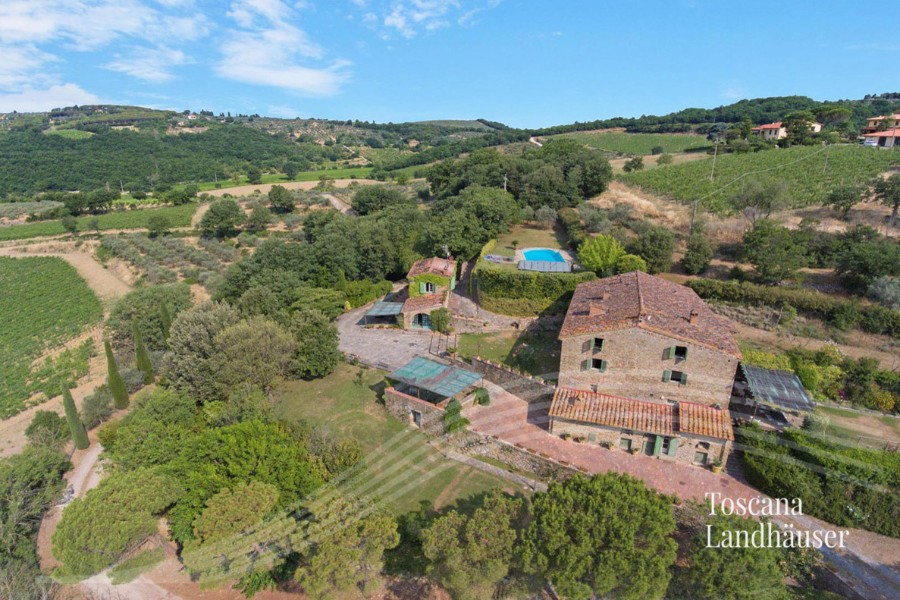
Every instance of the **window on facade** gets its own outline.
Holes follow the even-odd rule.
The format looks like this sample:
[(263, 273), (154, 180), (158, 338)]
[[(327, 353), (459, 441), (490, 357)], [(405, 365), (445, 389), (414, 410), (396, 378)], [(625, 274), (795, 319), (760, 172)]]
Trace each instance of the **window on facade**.
[(601, 352), (604, 348), (604, 338), (594, 338), (593, 340), (592, 347), (594, 352)]
[(694, 455), (694, 461), (696, 464), (705, 465), (708, 459), (708, 455), (706, 452), (698, 451)]
[(595, 358), (591, 360), (591, 368), (597, 371), (601, 372), (605, 372), (607, 368), (607, 362), (604, 360)]
[(422, 413), (418, 411), (411, 411), (411, 419), (413, 423), (416, 427), (421, 427)]
[(684, 386), (687, 382), (687, 374), (683, 372), (677, 371), (670, 371), (668, 370), (663, 372), (663, 382), (674, 382)]
[(426, 293), (434, 293), (436, 290), (436, 286), (434, 283), (426, 282), (425, 285), (425, 289)]
[(661, 451), (664, 455), (669, 453), (669, 448), (671, 440), (672, 439), (668, 437), (664, 437), (662, 443), (661, 447)]
[(598, 386), (594, 384), (590, 385), (590, 390), (593, 392), (597, 392), (598, 390)]
[(706, 450), (708, 451), (710, 447), (710, 444), (706, 442), (698, 442), (697, 447), (698, 449), (702, 450)]
[(688, 352), (688, 348), (683, 346), (675, 346), (674, 355), (677, 360), (683, 360), (687, 358)]
[(620, 448), (626, 451), (631, 451), (632, 445), (632, 440), (629, 438), (624, 438), (624, 437), (620, 439), (620, 445), (619, 443)]

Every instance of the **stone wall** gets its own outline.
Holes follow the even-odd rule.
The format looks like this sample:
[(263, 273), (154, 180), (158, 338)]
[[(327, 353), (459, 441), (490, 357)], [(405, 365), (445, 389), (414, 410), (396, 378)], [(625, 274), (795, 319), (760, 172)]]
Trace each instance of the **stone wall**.
[(479, 357), (473, 357), (469, 363), (456, 359), (452, 361), (456, 366), (479, 373), (486, 379), (498, 385), (507, 391), (530, 403), (541, 401), (548, 401), (553, 395), (555, 388), (539, 379), (521, 374), (506, 367)]
[(530, 451), (477, 432), (467, 431), (464, 436), (457, 436), (450, 439), (455, 446), (464, 453), (475, 456), (482, 456), (494, 459), (510, 466), (515, 470), (526, 473), (532, 473), (543, 481), (556, 481), (565, 479), (580, 471), (564, 462), (555, 461), (549, 455), (545, 456), (536, 454)]
[[(443, 419), (444, 410), (439, 406), (398, 391), (392, 387), (387, 387), (384, 392), (385, 407), (390, 414), (402, 422), (411, 426), (419, 428), (428, 434), (438, 436), (444, 434)], [(421, 416), (418, 426), (415, 422), (413, 412), (418, 412)]]
[[(677, 401), (684, 400), (709, 405), (728, 405), (739, 360), (735, 356), (638, 328), (601, 332), (565, 338), (562, 342), (559, 385), (590, 391), (594, 385), (597, 391), (633, 399), (661, 401), (666, 400)], [(664, 358), (666, 349), (675, 345), (688, 347), (687, 359)], [(688, 375), (686, 384), (682, 385), (674, 381), (663, 382), (664, 371), (681, 371)], [(594, 369), (583, 370), (583, 362), (594, 358), (606, 361), (605, 373)], [(590, 341), (596, 337), (604, 339), (602, 350), (590, 349)]]
[[(551, 433), (558, 436), (568, 434), (574, 438), (584, 438), (582, 443), (602, 445), (607, 442), (614, 449), (622, 449), (621, 443), (623, 439), (631, 440), (631, 448), (638, 448), (638, 453), (646, 454), (648, 444), (654, 444), (656, 437), (652, 434), (645, 434), (641, 432), (628, 432), (617, 429), (553, 418), (551, 422)], [(679, 433), (672, 437), (678, 438), (678, 447), (674, 456), (661, 453), (656, 457), (660, 460), (696, 465), (694, 458), (696, 452), (701, 451), (708, 455), (706, 465), (717, 459), (721, 460), (723, 465), (727, 464), (732, 445), (732, 441), (683, 434)]]

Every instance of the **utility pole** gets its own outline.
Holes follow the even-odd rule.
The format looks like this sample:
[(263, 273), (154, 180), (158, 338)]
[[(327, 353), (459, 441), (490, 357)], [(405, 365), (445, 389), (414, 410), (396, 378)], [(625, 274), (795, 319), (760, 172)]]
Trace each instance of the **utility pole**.
[(714, 142), (714, 158), (712, 162), (710, 177), (710, 181), (713, 181), (717, 155), (717, 149), (719, 141), (717, 136)]

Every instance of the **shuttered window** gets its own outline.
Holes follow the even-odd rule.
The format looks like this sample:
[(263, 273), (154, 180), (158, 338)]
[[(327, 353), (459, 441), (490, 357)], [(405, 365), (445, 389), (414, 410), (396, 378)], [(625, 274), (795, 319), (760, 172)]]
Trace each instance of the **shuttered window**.
[(591, 367), (595, 370), (601, 372), (605, 372), (607, 369), (607, 361), (594, 358), (596, 359), (591, 359)]
[(656, 436), (654, 443), (653, 456), (658, 456), (661, 450), (663, 441), (663, 436)]
[(677, 453), (679, 443), (678, 438), (671, 438), (669, 442), (667, 455), (671, 457), (675, 457)]
[(672, 376), (672, 372), (669, 370), (667, 370), (663, 372), (662, 382), (667, 382), (671, 381)]

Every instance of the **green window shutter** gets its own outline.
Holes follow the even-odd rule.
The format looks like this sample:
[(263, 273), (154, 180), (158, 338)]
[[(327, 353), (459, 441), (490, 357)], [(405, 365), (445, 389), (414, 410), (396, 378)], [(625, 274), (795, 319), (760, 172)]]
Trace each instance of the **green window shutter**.
[(653, 456), (658, 456), (660, 453), (662, 445), (663, 440), (662, 436), (656, 436), (655, 439), (654, 445)]
[(600, 350), (601, 352), (604, 348), (605, 344), (605, 339), (600, 339), (599, 351)]
[(678, 438), (671, 438), (669, 443), (668, 452), (668, 456), (675, 457), (677, 452), (678, 446)]
[(601, 372), (605, 372), (607, 369), (607, 361), (603, 360), (601, 360), (599, 370)]
[(426, 285), (425, 282), (419, 282), (418, 286), (420, 294), (421, 293), (425, 293), (426, 289)]
[(687, 373), (682, 373), (680, 384), (681, 385), (686, 385), (687, 383)]
[(689, 348), (685, 347), (684, 355), (684, 359), (685, 361), (688, 357), (688, 349)]
[(671, 374), (672, 374), (670, 370), (666, 370), (665, 372), (664, 370), (663, 376), (662, 378), (663, 382), (669, 382), (671, 379)]
[(666, 348), (665, 353), (664, 352), (665, 359), (672, 359), (674, 356), (675, 351), (675, 347), (668, 347), (670, 348)]
[(581, 369), (582, 371), (586, 371), (590, 369), (590, 359), (588, 359), (581, 362)]

